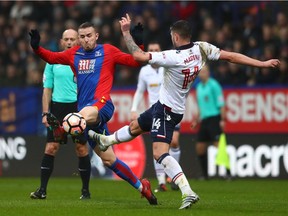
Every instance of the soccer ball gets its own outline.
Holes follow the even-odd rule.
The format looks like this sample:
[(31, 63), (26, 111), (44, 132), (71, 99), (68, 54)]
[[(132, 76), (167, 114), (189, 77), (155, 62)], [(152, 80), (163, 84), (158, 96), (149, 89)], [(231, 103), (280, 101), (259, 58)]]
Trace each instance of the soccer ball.
[(86, 122), (82, 115), (78, 113), (70, 113), (66, 115), (63, 120), (63, 127), (66, 132), (72, 135), (77, 135), (83, 133), (86, 127)]

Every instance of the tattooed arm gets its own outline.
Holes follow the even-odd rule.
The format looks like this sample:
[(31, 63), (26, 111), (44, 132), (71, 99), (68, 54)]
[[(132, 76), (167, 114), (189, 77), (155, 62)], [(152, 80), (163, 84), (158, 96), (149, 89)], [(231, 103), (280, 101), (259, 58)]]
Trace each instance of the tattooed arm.
[(123, 18), (119, 21), (124, 40), (129, 51), (133, 56), (136, 61), (141, 62), (148, 62), (152, 56), (147, 52), (142, 51), (139, 47), (134, 41), (130, 33), (130, 28), (131, 20), (128, 14), (126, 14), (126, 17), (121, 17)]

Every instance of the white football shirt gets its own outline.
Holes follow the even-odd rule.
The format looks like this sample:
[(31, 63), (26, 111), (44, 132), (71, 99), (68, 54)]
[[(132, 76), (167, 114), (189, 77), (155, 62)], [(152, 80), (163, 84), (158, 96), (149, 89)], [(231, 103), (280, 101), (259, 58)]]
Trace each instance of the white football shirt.
[(142, 99), (143, 101), (143, 95), (146, 90), (148, 93), (149, 105), (150, 107), (155, 103), (158, 101), (160, 88), (162, 84), (163, 80), (164, 68), (162, 67), (157, 68), (153, 68), (150, 64), (146, 64), (148, 65), (143, 66), (140, 71), (139, 74), (137, 87), (133, 100), (131, 111), (136, 111), (139, 103)]
[(218, 60), (220, 56), (220, 49), (213, 45), (206, 42), (194, 42), (189, 45), (183, 46), (180, 49), (170, 50), (159, 52), (151, 52), (151, 60), (149, 60), (149, 64), (154, 64), (165, 67), (164, 74), (163, 83), (161, 86), (159, 96), (159, 101), (172, 109), (172, 112), (180, 114), (184, 114), (186, 99), (190, 90), (192, 84), (198, 74), (202, 68), (205, 64), (207, 60)]

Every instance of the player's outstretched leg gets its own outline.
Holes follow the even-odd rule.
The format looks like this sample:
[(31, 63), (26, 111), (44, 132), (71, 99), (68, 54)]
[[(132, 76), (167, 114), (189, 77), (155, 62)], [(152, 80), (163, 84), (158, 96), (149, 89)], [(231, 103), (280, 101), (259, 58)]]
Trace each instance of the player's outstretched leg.
[(100, 150), (104, 152), (108, 149), (110, 145), (111, 145), (113, 144), (109, 143), (106, 136), (95, 132), (96, 131), (90, 130), (89, 129), (88, 134), (89, 136), (92, 140), (96, 142)]

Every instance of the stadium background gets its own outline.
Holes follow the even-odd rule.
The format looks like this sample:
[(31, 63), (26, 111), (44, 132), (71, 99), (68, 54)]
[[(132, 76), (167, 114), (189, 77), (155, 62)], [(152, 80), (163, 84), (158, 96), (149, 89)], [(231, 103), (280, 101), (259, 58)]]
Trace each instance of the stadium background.
[[(54, 51), (58, 50), (58, 42), (64, 29), (71, 27), (76, 29), (81, 22), (90, 21), (96, 25), (100, 33), (99, 43), (110, 43), (127, 52), (121, 36), (118, 19), (127, 12), (131, 14), (136, 25), (139, 21), (144, 24), (145, 30), (144, 39), (146, 43), (150, 40), (159, 40), (164, 50), (171, 48), (169, 25), (179, 19), (187, 19), (192, 23), (194, 41), (200, 40), (207, 41), (223, 49), (236, 51), (260, 59), (278, 58), (282, 61), (280, 68), (275, 70), (244, 67), (225, 63), (211, 63), (212, 75), (223, 85), (228, 108), (227, 125), (228, 152), (230, 156), (232, 173), (235, 177), (280, 178), (288, 178), (288, 90), (287, 86), (288, 82), (288, 22), (287, 18), (288, 2), (267, 2), (262, 1), (252, 2), (196, 2), (174, 1), (149, 2), (131, 1), (127, 2), (109, 1), (94, 2), (78, 1), (38, 1), (34, 2), (16, 1), (0, 1), (0, 172), (0, 176), (38, 176), (41, 157), (43, 153), (45, 141), (45, 132), (41, 119), (42, 74), (45, 63), (32, 53), (29, 43), (28, 31), (34, 27), (41, 31), (41, 45)], [(115, 75), (113, 97), (116, 107), (115, 115), (109, 125), (111, 132), (128, 122), (133, 93), (136, 87), (138, 71), (125, 67), (118, 67)], [(149, 136), (145, 135), (136, 141), (138, 145), (129, 143), (117, 148), (118, 156), (125, 158), (130, 166), (136, 169), (139, 176), (154, 176), (150, 140)], [(198, 163), (196, 159), (193, 140), (195, 132), (188, 128), (194, 111), (194, 89), (188, 99), (187, 108), (182, 125), (181, 145), (182, 151), (181, 164), (188, 177), (193, 178), (199, 176)], [(56, 160), (54, 176), (67, 176), (76, 175), (76, 159), (73, 145), (70, 143), (61, 149)], [(110, 173), (100, 167), (98, 159), (92, 160), (99, 167), (92, 173), (96, 176), (112, 177)], [(216, 150), (211, 147), (209, 151), (209, 174), (214, 177), (213, 156)]]

